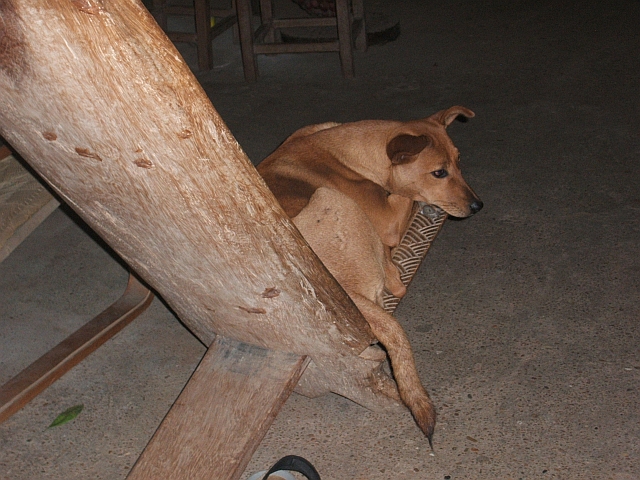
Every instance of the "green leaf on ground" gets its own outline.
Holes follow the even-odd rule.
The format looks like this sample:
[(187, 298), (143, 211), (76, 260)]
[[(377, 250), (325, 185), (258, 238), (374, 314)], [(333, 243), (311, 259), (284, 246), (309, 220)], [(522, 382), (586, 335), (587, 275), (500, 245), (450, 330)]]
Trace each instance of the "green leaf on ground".
[(83, 405), (81, 404), (69, 408), (56, 417), (56, 419), (50, 424), (48, 428), (50, 428), (62, 425), (76, 418), (80, 413), (83, 409)]

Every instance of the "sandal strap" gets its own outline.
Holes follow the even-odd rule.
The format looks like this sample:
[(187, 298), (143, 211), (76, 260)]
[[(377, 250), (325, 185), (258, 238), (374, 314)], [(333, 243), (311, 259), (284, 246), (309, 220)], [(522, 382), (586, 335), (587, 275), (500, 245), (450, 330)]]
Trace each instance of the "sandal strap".
[(294, 455), (289, 455), (282, 458), (273, 465), (263, 478), (262, 480), (267, 480), (270, 475), (277, 471), (281, 470), (298, 472), (302, 474), (310, 480), (320, 480), (320, 476), (312, 464), (304, 458)]

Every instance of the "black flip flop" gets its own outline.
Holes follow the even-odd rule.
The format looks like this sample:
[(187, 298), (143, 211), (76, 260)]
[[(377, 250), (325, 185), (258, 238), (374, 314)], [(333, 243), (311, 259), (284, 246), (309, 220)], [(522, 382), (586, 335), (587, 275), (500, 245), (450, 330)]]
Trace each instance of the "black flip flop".
[(269, 476), (277, 471), (291, 471), (301, 473), (309, 480), (321, 480), (319, 474), (311, 463), (305, 459), (301, 457), (293, 455), (289, 455), (282, 458), (271, 467), (262, 480), (267, 480)]

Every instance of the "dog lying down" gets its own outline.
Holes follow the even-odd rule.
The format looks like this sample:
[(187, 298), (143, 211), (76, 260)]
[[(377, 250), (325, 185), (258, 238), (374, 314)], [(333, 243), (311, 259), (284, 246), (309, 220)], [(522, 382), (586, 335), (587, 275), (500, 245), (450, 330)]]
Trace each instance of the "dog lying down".
[(391, 249), (399, 244), (408, 226), (415, 201), (436, 205), (452, 216), (467, 217), (479, 211), (483, 204), (463, 178), (459, 166), (459, 153), (446, 132), (446, 128), (460, 115), (469, 118), (475, 114), (464, 107), (455, 106), (423, 119), (406, 122), (370, 120), (343, 124), (327, 123), (305, 127), (296, 132), (258, 166), (258, 170), (280, 203), (317, 255), (355, 303), (369, 324), (373, 333), (387, 350), (400, 395), (431, 444), (436, 418), (434, 405), (421, 383), (408, 338), (399, 323), (381, 307), (384, 288), (400, 299), (407, 291), (391, 258)]

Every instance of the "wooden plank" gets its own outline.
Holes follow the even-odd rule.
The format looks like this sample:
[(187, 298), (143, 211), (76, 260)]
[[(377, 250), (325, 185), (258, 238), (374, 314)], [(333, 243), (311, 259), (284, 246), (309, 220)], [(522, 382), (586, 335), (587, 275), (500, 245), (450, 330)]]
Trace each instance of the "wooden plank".
[(146, 309), (153, 299), (153, 294), (131, 275), (126, 289), (122, 296), (113, 304), (101, 313), (6, 383), (0, 387), (0, 423), (18, 411), (31, 400), (121, 330)]
[(196, 42), (197, 46), (198, 66), (201, 71), (210, 70), (213, 66), (211, 26), (211, 13), (210, 0), (194, 0), (195, 12), (195, 25), (197, 38)]
[[(254, 44), (263, 41), (267, 43), (274, 43), (276, 40), (275, 30), (273, 28), (273, 22), (274, 18), (273, 11), (273, 0), (259, 0), (259, 6), (261, 21), (261, 25), (256, 33)], [(259, 36), (258, 33), (262, 27), (269, 25), (270, 27), (267, 34), (258, 41)]]
[(215, 25), (211, 29), (211, 38), (214, 38), (220, 35), (229, 28), (235, 25), (237, 21), (237, 18), (235, 14), (232, 14), (227, 17), (225, 17), (217, 21)]
[(291, 18), (273, 19), (273, 27), (277, 29), (280, 28), (319, 27), (336, 27), (337, 23), (335, 16), (330, 18)]
[(352, 27), (350, 19), (349, 4), (349, 0), (336, 0), (336, 14), (340, 57), (343, 76), (346, 78), (354, 78), (354, 63), (352, 47)]
[(367, 47), (367, 43), (364, 11), (363, 0), (352, 0), (353, 24), (353, 28), (352, 35), (356, 49), (360, 51), (366, 51)]
[(309, 361), (308, 357), (265, 349), (224, 338), (218, 337), (207, 352), (183, 391), (169, 412), (128, 476), (129, 480), (155, 479), (190, 480), (206, 479), (227, 480), (239, 478), (255, 450), (282, 406), (295, 386)]
[(258, 76), (258, 69), (254, 49), (254, 32), (252, 24), (252, 9), (250, 0), (237, 0), (236, 5), (238, 22), (239, 38), (240, 40), (244, 74), (246, 81), (252, 83), (256, 81)]

